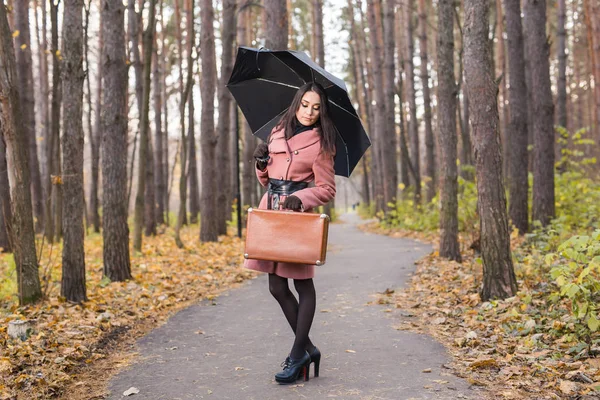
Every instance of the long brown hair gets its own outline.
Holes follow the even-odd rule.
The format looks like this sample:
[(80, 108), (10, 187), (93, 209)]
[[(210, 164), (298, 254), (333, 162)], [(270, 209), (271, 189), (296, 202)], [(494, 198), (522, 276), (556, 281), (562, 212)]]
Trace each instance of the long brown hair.
[(320, 110), (319, 119), (317, 123), (320, 129), (318, 129), (321, 139), (321, 150), (332, 155), (335, 155), (336, 133), (336, 129), (330, 116), (328, 98), (324, 89), (319, 83), (313, 82), (309, 82), (299, 88), (290, 106), (276, 126), (276, 130), (281, 129), (283, 126), (285, 130), (285, 138), (290, 139), (293, 135), (294, 129), (296, 122), (296, 112), (300, 107), (302, 98), (306, 92), (312, 91), (319, 95), (320, 99)]

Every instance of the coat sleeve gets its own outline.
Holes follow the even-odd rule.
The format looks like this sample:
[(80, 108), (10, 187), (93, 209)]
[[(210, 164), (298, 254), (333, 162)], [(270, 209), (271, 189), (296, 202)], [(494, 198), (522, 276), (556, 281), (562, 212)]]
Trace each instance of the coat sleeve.
[(264, 171), (259, 169), (257, 165), (257, 163), (255, 163), (255, 167), (256, 175), (258, 179), (260, 184), (264, 187), (266, 187), (268, 183), (269, 179), (268, 171), (268, 167), (264, 169)]
[(334, 165), (334, 157), (322, 151), (315, 160), (312, 167), (315, 179), (315, 185), (316, 186), (300, 190), (294, 193), (302, 202), (305, 209), (310, 209), (327, 203), (333, 199), (336, 193)]

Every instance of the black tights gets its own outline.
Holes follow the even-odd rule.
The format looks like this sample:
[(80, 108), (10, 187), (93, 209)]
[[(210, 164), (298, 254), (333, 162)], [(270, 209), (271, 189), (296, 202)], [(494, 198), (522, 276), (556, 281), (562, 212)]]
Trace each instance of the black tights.
[(294, 284), (299, 296), (299, 302), (291, 291), (288, 284), (288, 279), (274, 274), (269, 274), (269, 289), (271, 293), (279, 303), (287, 320), (295, 334), (295, 340), (290, 355), (293, 359), (298, 359), (302, 357), (305, 351), (311, 351), (315, 348), (309, 337), (309, 333), (314, 317), (316, 305), (316, 295), (313, 280), (309, 279), (300, 280), (294, 279)]

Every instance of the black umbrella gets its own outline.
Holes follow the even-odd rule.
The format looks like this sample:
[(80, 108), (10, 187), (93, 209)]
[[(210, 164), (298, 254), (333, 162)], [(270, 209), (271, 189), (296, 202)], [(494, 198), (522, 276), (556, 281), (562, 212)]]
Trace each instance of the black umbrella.
[(289, 107), (299, 87), (308, 82), (317, 82), (323, 86), (328, 96), (330, 114), (338, 133), (336, 143), (335, 174), (348, 177), (362, 156), (371, 144), (370, 140), (350, 100), (345, 83), (319, 66), (303, 52), (287, 50), (283, 51), (274, 51), (244, 47), (239, 47), (235, 64), (227, 86), (234, 97), (248, 122), (253, 133), (261, 139), (266, 140), (271, 131)]

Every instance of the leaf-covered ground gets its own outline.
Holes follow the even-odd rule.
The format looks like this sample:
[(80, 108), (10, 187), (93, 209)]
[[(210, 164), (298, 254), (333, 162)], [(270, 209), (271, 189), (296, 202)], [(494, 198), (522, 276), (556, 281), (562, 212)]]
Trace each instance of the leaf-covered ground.
[[(234, 236), (221, 237), (218, 243), (199, 244), (199, 230), (196, 225), (182, 229), (182, 239), (188, 248), (178, 249), (170, 231), (156, 237), (144, 238), (143, 253), (132, 253), (132, 270), (133, 280), (121, 283), (111, 283), (102, 279), (102, 237), (98, 234), (89, 235), (85, 241), (88, 301), (81, 305), (68, 304), (60, 296), (60, 255), (62, 250), (57, 246), (44, 245), (39, 273), (47, 278), (44, 286), (48, 297), (43, 301), (30, 307), (18, 307), (14, 293), (14, 269), (11, 265), (12, 256), (0, 254), (0, 349), (0, 399), (45, 399), (64, 396), (69, 399), (102, 397), (103, 383), (116, 368), (129, 362), (122, 352), (128, 349), (136, 338), (163, 322), (175, 312), (196, 301), (213, 299), (224, 290), (235, 286), (254, 274), (242, 267), (243, 242)], [(33, 331), (26, 341), (10, 338), (7, 333), (7, 325), (14, 320), (29, 320)]]
[[(472, 250), (468, 250), (469, 242), (461, 243), (464, 259), (462, 264), (439, 258), (437, 251), (420, 261), (409, 288), (401, 291), (388, 290), (380, 295), (378, 303), (403, 310), (402, 319), (396, 329), (429, 334), (444, 344), (453, 358), (452, 366), (458, 375), (468, 380), (471, 384), (485, 387), (491, 399), (586, 399), (599, 398), (600, 382), (600, 358), (594, 358), (600, 352), (600, 348), (590, 347), (577, 341), (569, 311), (570, 305), (567, 301), (549, 302), (552, 285), (537, 257), (518, 257), (526, 246), (523, 239), (513, 233), (512, 244), (519, 289), (517, 296), (501, 301), (481, 302), (478, 292), (481, 285), (482, 267)], [(382, 228), (376, 223), (362, 226), (364, 230), (394, 236), (408, 237), (431, 242), (436, 246), (437, 235)]]

